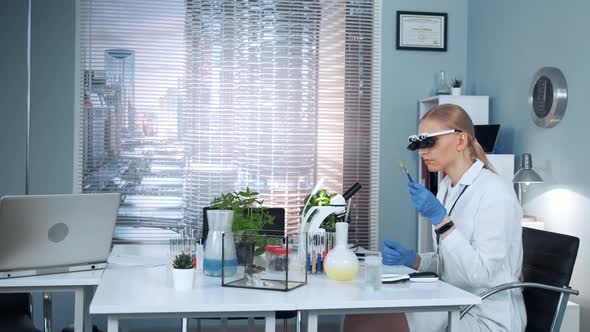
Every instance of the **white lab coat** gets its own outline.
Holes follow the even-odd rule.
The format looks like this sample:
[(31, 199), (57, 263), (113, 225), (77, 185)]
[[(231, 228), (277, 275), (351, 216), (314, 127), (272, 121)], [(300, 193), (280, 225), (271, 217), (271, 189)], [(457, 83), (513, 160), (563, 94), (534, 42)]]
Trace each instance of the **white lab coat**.
[[(463, 176), (455, 187), (451, 187), (451, 179), (447, 176), (440, 184), (437, 197), (445, 206), (448, 212), (465, 186), (469, 186), (457, 202), (450, 216), (455, 225), (455, 230), (440, 242), (439, 257), (436, 253), (437, 248), (436, 237), (433, 226), (434, 253), (421, 254), (420, 271), (437, 271), (437, 260), (442, 258), (442, 279), (446, 282), (474, 294), (478, 294), (500, 284), (518, 281), (521, 273), (522, 257), (522, 211), (511, 184), (494, 173), (484, 168), (483, 162), (477, 160)], [(480, 305), (472, 309), (469, 314), (462, 319), (463, 331), (508, 331), (513, 332), (524, 331), (526, 324), (526, 314), (521, 290), (517, 289), (497, 294), (487, 299)], [(446, 315), (430, 315), (431, 319), (427, 319), (428, 315), (407, 315), (411, 331), (440, 331), (440, 326), (446, 326)]]

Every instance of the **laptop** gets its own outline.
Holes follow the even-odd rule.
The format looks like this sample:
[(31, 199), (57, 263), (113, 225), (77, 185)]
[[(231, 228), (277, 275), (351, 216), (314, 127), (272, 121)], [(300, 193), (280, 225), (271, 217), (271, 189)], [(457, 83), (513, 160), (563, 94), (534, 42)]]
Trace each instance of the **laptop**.
[(105, 267), (110, 252), (113, 233), (121, 197), (120, 193), (99, 193), (93, 194), (45, 195), (8, 196), (0, 198), (0, 279), (36, 275), (100, 269)]

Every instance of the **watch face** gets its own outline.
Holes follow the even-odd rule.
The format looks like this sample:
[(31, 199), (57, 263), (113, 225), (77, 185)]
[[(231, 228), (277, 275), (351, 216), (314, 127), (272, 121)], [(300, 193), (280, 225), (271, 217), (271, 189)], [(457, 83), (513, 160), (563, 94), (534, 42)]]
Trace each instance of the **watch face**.
[(560, 122), (564, 114), (567, 103), (567, 87), (564, 75), (558, 68), (550, 67), (544, 67), (536, 72), (531, 83), (529, 95), (529, 102), (530, 114), (533, 121), (537, 126), (547, 128), (553, 127)]

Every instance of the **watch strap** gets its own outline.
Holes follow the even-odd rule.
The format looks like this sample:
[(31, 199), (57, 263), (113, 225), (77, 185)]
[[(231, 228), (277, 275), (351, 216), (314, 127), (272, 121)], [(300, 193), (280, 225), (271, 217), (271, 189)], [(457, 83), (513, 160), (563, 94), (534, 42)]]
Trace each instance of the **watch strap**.
[(443, 234), (453, 227), (454, 225), (453, 221), (452, 220), (450, 221), (439, 228), (437, 229), (435, 229), (435, 233), (440, 236), (441, 235)]

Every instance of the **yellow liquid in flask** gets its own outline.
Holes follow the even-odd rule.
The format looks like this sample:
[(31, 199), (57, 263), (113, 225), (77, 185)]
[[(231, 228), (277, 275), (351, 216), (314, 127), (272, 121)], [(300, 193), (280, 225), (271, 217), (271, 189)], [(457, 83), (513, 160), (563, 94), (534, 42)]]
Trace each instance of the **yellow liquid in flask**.
[(326, 274), (328, 275), (328, 277), (334, 280), (343, 281), (348, 281), (354, 279), (358, 272), (358, 265), (350, 268), (336, 268), (329, 266), (324, 266)]

